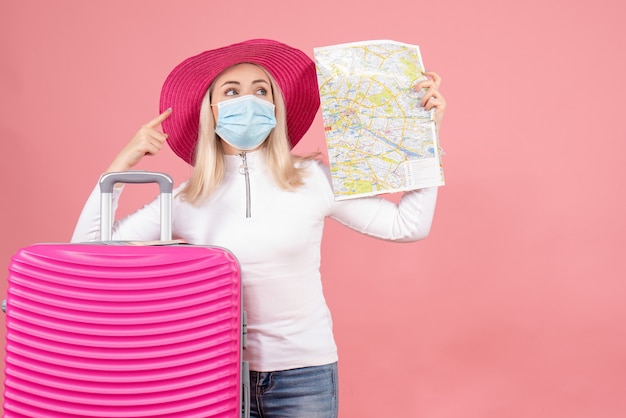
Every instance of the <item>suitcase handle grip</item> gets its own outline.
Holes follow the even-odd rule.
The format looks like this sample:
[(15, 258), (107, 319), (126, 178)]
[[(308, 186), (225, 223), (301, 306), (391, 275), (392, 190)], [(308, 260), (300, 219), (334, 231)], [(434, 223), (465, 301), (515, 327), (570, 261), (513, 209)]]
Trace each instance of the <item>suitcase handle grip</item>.
[(155, 172), (141, 171), (127, 171), (125, 172), (115, 172), (103, 174), (100, 179), (100, 187), (101, 193), (112, 193), (115, 183), (134, 183), (139, 184), (154, 183), (158, 183), (161, 193), (172, 193), (173, 187), (173, 180), (168, 174)]
[(156, 172), (142, 171), (127, 171), (125, 172), (118, 172), (106, 173), (102, 175), (99, 182), (101, 194), (101, 241), (110, 241), (112, 237), (113, 214), (112, 213), (112, 197), (113, 189), (116, 183), (133, 183), (137, 184), (156, 183), (159, 185), (160, 193), (160, 203), (161, 229), (160, 240), (165, 241), (172, 240), (172, 225), (171, 210), (172, 202), (173, 180), (168, 174)]

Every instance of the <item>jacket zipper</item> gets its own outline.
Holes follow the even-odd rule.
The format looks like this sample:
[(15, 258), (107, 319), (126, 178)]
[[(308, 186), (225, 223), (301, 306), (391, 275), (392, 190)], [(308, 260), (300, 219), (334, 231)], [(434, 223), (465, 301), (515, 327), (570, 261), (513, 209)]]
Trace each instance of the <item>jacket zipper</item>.
[(239, 154), (242, 159), (242, 164), (240, 168), (239, 172), (245, 176), (246, 196), (246, 218), (250, 218), (251, 216), (250, 188), (249, 172), (249, 168), (247, 164), (247, 156), (246, 152), (241, 152), (243, 153)]

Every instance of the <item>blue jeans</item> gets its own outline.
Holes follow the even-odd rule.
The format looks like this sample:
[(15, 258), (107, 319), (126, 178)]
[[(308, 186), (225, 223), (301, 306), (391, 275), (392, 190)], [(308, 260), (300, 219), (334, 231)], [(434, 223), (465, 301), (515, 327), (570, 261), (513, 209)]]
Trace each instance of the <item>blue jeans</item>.
[(329, 365), (302, 368), (273, 372), (250, 372), (250, 398), (251, 418), (336, 418), (338, 414), (338, 397), (337, 362)]

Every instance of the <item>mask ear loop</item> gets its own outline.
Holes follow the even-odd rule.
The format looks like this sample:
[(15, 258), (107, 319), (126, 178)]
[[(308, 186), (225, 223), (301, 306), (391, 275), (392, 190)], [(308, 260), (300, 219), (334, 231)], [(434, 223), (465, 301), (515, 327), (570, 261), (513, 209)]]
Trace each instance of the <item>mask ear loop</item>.
[(209, 102), (210, 106), (214, 106), (214, 104), (212, 104), (212, 95), (214, 88), (215, 84), (215, 80), (213, 80), (207, 90), (205, 94), (206, 96), (208, 93)]

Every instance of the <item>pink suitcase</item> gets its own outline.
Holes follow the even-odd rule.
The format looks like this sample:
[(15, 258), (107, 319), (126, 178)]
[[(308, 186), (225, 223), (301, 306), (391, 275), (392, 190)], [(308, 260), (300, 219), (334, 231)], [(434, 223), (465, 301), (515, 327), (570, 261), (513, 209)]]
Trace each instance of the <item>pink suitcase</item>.
[(4, 402), (5, 417), (168, 417), (193, 418), (249, 416), (249, 389), (247, 365), (242, 361), (242, 350), (245, 345), (245, 316), (242, 309), (239, 266), (234, 256), (224, 248), (186, 245), (134, 245), (110, 241), (110, 196), (114, 182), (159, 182), (161, 190), (162, 240), (171, 237), (170, 220), (172, 180), (162, 173), (129, 172), (103, 176), (100, 183), (103, 194), (103, 242), (87, 244), (36, 244), (19, 250), (10, 262), (6, 306), (6, 360)]

